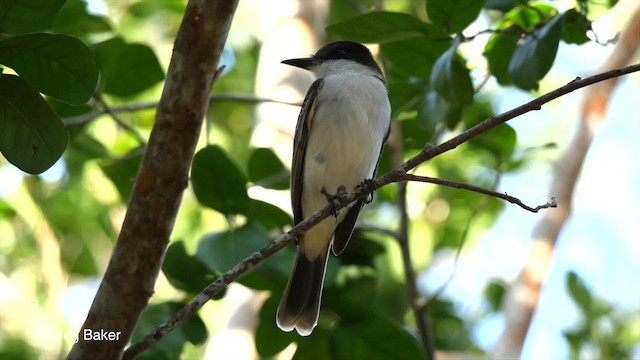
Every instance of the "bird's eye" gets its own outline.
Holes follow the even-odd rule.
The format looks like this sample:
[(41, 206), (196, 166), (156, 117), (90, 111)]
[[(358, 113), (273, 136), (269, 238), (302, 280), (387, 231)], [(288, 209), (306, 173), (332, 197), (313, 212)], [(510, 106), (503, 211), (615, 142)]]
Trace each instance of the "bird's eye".
[(347, 53), (343, 50), (340, 49), (336, 50), (337, 54), (341, 56), (347, 55), (345, 54)]

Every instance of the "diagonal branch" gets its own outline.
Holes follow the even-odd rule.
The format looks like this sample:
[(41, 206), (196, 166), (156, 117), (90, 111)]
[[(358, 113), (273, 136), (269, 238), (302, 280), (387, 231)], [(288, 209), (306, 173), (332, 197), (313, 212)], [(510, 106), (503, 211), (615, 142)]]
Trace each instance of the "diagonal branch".
[[(333, 213), (334, 209), (341, 209), (353, 202), (368, 195), (370, 190), (363, 188), (342, 197), (331, 205), (327, 205), (303, 221), (262, 249), (251, 254), (211, 284), (168, 320), (138, 342), (130, 346), (125, 353), (125, 359), (129, 359), (139, 354), (157, 342), (196, 313), (210, 298), (217, 294), (237, 278), (265, 260), (294, 240), (300, 239), (307, 230)], [(451, 150), (465, 142), (497, 126), (525, 113), (541, 109), (542, 105), (569, 93), (596, 83), (635, 72), (640, 71), (640, 64), (626, 67), (610, 71), (583, 79), (577, 78), (566, 85), (507, 112), (490, 118), (447, 141), (437, 146), (427, 146), (417, 155), (407, 161), (397, 168), (373, 181), (375, 189), (394, 182), (407, 181), (401, 178), (410, 170), (424, 162), (436, 156)]]

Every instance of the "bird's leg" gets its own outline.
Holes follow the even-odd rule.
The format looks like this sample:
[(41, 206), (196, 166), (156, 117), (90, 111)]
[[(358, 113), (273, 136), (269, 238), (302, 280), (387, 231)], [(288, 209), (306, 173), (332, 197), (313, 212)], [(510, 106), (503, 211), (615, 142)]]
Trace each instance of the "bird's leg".
[(321, 190), (321, 194), (324, 195), (328, 203), (330, 204), (332, 213), (336, 220), (337, 221), (338, 214), (338, 210), (337, 210), (335, 201), (339, 200), (338, 199), (337, 195), (332, 195), (328, 193), (324, 187)]
[(345, 186), (342, 185), (337, 188), (337, 191), (335, 195), (332, 195), (327, 192), (326, 189), (322, 188), (321, 192), (325, 197), (331, 206), (333, 216), (337, 219), (339, 213), (336, 207), (336, 202), (342, 202), (349, 193), (346, 190)]
[(365, 204), (370, 204), (373, 200), (373, 194), (376, 188), (375, 183), (373, 179), (364, 179), (359, 185), (355, 187), (354, 191), (360, 191), (361, 189), (367, 193), (367, 195), (364, 199)]

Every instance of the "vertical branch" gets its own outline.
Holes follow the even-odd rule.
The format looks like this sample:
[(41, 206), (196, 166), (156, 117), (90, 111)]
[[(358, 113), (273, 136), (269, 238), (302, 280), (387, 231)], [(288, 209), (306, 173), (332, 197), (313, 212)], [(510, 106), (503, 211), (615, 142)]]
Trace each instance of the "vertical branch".
[[(538, 304), (542, 282), (546, 276), (558, 235), (571, 212), (571, 204), (574, 190), (584, 159), (599, 126), (604, 119), (609, 98), (618, 79), (615, 78), (592, 85), (586, 94), (580, 120), (576, 133), (567, 150), (556, 165), (556, 171), (548, 194), (557, 198), (558, 208), (547, 211), (532, 231), (532, 241), (527, 260), (516, 281), (508, 292), (504, 306), (506, 325), (491, 356), (494, 359), (519, 358), (534, 311)], [(638, 7), (626, 29), (622, 33), (618, 43), (609, 57), (600, 68), (598, 72), (603, 72), (619, 68), (628, 63), (640, 44), (640, 7)]]
[[(140, 314), (147, 304), (154, 291), (154, 285), (158, 275), (184, 190), (188, 182), (188, 173), (202, 125), (202, 120), (208, 105), (209, 95), (238, 0), (191, 0), (188, 4), (177, 36), (166, 80), (148, 145), (137, 176), (125, 219), (108, 267), (76, 343), (69, 354), (67, 359), (121, 359), (124, 346), (128, 343)], [(112, 334), (106, 340), (101, 334)]]
[[(412, 262), (409, 244), (409, 219), (407, 209), (407, 181), (398, 182), (398, 210), (400, 214), (400, 226), (397, 239), (401, 248), (402, 255), (409, 301), (415, 319), (420, 341), (427, 354), (428, 359), (433, 360), (435, 352), (434, 342), (425, 300), (418, 292), (416, 281), (416, 274)], [(402, 131), (399, 123), (396, 121), (392, 123), (392, 136), (389, 140), (389, 148), (392, 155), (393, 167), (403, 163), (403, 140)]]

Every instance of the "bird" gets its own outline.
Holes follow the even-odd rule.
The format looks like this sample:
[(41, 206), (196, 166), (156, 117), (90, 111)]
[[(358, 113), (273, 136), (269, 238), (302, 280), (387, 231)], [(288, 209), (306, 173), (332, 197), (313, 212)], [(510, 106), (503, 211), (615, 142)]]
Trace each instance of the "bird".
[[(356, 189), (359, 185), (375, 176), (382, 151), (390, 130), (391, 110), (385, 77), (368, 48), (358, 42), (341, 41), (328, 44), (320, 49), (312, 57), (283, 60), (284, 64), (311, 71), (317, 79), (311, 85), (303, 102), (295, 130), (290, 184), (294, 226), (332, 201), (332, 192), (338, 193)], [(297, 243), (297, 251), (290, 277), (277, 310), (276, 323), (281, 330), (289, 332), (295, 329), (300, 336), (310, 336), (318, 321), (326, 266), (330, 249), (336, 257), (344, 251), (351, 237), (357, 219), (366, 199), (360, 199), (349, 206), (334, 212), (335, 218), (328, 217), (307, 231)]]

